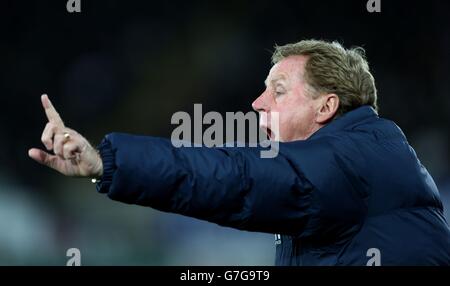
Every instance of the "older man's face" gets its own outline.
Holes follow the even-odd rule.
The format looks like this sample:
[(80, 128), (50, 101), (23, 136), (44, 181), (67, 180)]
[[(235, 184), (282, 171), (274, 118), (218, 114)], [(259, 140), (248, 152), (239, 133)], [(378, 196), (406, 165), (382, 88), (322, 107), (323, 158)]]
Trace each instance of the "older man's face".
[[(285, 142), (306, 139), (321, 127), (315, 121), (317, 111), (319, 106), (318, 99), (313, 99), (306, 91), (307, 85), (303, 77), (305, 64), (307, 59), (305, 56), (291, 56), (282, 60), (272, 67), (266, 81), (266, 89), (252, 104), (253, 108), (260, 113), (260, 128), (266, 130), (271, 140), (277, 140)], [(278, 112), (279, 116), (279, 132), (276, 132), (271, 124), (271, 112)]]

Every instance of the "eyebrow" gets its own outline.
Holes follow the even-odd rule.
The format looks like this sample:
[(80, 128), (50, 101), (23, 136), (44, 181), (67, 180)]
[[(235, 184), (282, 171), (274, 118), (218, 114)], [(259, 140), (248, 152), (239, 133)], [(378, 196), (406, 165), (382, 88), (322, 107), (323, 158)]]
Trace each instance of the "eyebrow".
[[(282, 80), (286, 80), (286, 77), (284, 75), (280, 75), (275, 78), (271, 80), (270, 81), (271, 84), (273, 84), (277, 82), (278, 81)], [(268, 80), (267, 78), (264, 82), (266, 87), (268, 86)]]

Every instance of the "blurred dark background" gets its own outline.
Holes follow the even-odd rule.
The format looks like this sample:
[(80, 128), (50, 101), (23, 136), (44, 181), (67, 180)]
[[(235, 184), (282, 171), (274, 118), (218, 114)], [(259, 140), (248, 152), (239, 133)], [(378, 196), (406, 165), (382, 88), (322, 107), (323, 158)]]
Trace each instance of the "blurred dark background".
[(173, 113), (181, 110), (192, 112), (194, 103), (203, 103), (203, 111), (251, 111), (251, 101), (262, 92), (273, 46), (310, 38), (337, 40), (347, 47), (362, 46), (365, 50), (377, 84), (381, 116), (394, 120), (403, 130), (437, 183), (447, 209), (450, 203), (449, 136), (450, 116), (450, 1), (381, 1), (381, 13), (367, 13), (366, 0), (340, 1), (159, 1), (81, 0), (82, 13), (67, 13), (65, 1), (27, 1), (7, 0), (0, 3), (0, 89), (2, 110), (0, 116), (0, 265), (66, 265), (66, 249), (74, 247), (80, 248), (83, 265), (272, 265), (274, 253), (273, 235), (242, 232), (171, 214), (162, 213), (151, 209), (114, 202), (99, 194), (88, 180), (66, 178), (32, 161), (27, 155), (28, 148), (42, 146), (39, 139), (47, 120), (38, 99), (42, 93), (48, 93), (66, 124), (82, 133), (96, 145), (107, 132), (117, 131), (169, 137), (173, 128), (169, 121)]

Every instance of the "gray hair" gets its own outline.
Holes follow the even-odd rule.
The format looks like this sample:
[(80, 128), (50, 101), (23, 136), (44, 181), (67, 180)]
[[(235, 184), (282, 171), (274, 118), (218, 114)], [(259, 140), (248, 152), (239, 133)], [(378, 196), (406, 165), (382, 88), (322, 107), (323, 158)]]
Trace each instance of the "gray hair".
[(282, 60), (290, 56), (301, 55), (307, 56), (307, 61), (305, 67), (304, 78), (306, 82), (314, 91), (312, 96), (316, 97), (322, 94), (326, 94), (335, 93), (339, 98), (339, 107), (336, 116), (339, 116), (356, 108), (365, 105), (371, 106), (378, 111), (377, 100), (377, 93), (374, 78), (370, 72), (363, 48), (359, 47), (347, 49), (337, 42), (328, 42), (320, 40), (304, 40), (299, 42), (276, 47), (272, 57), (272, 63), (275, 64)]

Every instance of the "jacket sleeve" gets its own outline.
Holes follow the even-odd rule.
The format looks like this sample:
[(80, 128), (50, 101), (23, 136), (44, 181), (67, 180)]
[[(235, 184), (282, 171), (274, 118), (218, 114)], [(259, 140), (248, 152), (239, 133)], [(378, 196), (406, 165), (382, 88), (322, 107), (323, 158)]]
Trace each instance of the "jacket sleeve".
[[(228, 147), (214, 148), (198, 147), (194, 148), (175, 148), (168, 139), (113, 133), (105, 137), (99, 147), (104, 167), (104, 173), (101, 181), (97, 186), (98, 192), (105, 193), (112, 199), (126, 203), (148, 206), (162, 211), (176, 213), (243, 230), (285, 234), (299, 236), (310, 236), (324, 227), (321, 222), (327, 222), (327, 215), (323, 210), (323, 205), (340, 203), (330, 199), (348, 200), (342, 204), (346, 209), (337, 208), (338, 213), (343, 211), (352, 217), (361, 211), (358, 204), (354, 208), (353, 195), (335, 194), (329, 198), (321, 192), (306, 178), (305, 173), (289, 152), (282, 153), (283, 147), (287, 150), (302, 149), (302, 147), (280, 142), (280, 152), (275, 158), (269, 159), (260, 158), (260, 148), (232, 148)], [(315, 154), (305, 144), (303, 155), (309, 158)], [(345, 189), (345, 182), (340, 183), (338, 178), (332, 183), (341, 185), (339, 189)], [(332, 166), (327, 171), (333, 173)], [(311, 171), (313, 178), (316, 171)]]

